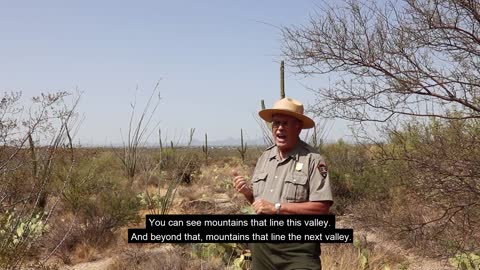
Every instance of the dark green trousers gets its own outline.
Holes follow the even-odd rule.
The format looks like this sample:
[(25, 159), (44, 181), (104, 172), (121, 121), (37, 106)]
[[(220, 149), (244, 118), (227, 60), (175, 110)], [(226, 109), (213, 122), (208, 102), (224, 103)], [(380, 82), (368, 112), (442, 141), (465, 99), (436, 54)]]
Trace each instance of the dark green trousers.
[(249, 246), (252, 253), (252, 258), (253, 270), (289, 270), (300, 269), (317, 270), (321, 269), (320, 254), (320, 243), (252, 243)]

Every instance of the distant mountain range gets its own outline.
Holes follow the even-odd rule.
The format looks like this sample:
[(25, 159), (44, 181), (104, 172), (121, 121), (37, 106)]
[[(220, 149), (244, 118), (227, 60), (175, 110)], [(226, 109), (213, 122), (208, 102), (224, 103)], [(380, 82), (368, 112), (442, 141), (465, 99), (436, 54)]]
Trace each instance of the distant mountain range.
[[(208, 141), (208, 145), (211, 146), (239, 146), (241, 142), (239, 138), (228, 137), (228, 138), (220, 140), (218, 140)], [(265, 145), (263, 139), (259, 138), (260, 139), (248, 140), (244, 140), (244, 144), (245, 143), (250, 146), (261, 146)], [(204, 145), (204, 141), (196, 139), (192, 140), (192, 146), (200, 146)]]
[[(240, 139), (238, 138), (229, 137), (225, 139), (208, 141), (208, 146), (210, 147), (229, 146), (236, 147), (240, 146)], [(249, 146), (258, 146), (262, 147), (265, 146), (263, 139), (259, 138), (258, 139), (248, 140), (243, 141)], [(108, 145), (81, 145), (84, 147), (121, 147), (124, 145), (120, 143), (115, 143)], [(204, 140), (193, 139), (191, 146), (199, 147), (204, 145)], [(144, 146), (148, 147), (159, 147), (158, 143), (149, 142)], [(186, 142), (182, 141), (182, 142), (174, 142), (173, 143), (178, 146), (185, 146)], [(164, 143), (164, 147), (170, 147), (170, 141)]]

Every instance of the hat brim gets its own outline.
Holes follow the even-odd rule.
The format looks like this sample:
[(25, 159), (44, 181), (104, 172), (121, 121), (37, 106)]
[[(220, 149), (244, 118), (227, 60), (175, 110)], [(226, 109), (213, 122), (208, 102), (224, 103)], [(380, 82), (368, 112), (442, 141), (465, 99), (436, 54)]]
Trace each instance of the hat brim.
[(314, 121), (310, 118), (302, 114), (299, 114), (291, 111), (279, 109), (265, 109), (258, 112), (259, 116), (264, 120), (268, 122), (272, 122), (272, 118), (274, 114), (282, 114), (292, 116), (303, 122), (303, 129), (309, 129), (314, 127), (315, 125)]

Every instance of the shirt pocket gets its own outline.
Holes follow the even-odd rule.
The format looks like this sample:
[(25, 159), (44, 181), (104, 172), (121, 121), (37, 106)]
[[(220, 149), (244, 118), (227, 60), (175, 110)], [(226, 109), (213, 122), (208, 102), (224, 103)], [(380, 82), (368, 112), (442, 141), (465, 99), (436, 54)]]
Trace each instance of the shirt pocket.
[(253, 190), (253, 194), (254, 198), (257, 198), (258, 197), (262, 194), (265, 187), (266, 181), (268, 174), (269, 173), (256, 173), (258, 174), (253, 175), (252, 180)]
[(285, 186), (284, 199), (288, 202), (303, 202), (308, 201), (309, 186), (308, 185), (308, 176), (301, 172), (295, 172), (285, 179)]

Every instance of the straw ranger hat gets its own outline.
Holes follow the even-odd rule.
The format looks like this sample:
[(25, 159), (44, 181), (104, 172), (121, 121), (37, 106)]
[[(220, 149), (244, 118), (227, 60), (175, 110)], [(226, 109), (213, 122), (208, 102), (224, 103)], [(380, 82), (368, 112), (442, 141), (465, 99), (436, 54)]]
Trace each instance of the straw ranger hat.
[(314, 127), (315, 124), (313, 120), (307, 116), (304, 115), (304, 108), (302, 103), (295, 99), (286, 97), (286, 98), (281, 99), (275, 103), (271, 109), (266, 109), (259, 111), (259, 116), (264, 120), (268, 122), (272, 122), (272, 116), (275, 114), (282, 114), (292, 116), (303, 122), (303, 129), (308, 129)]

